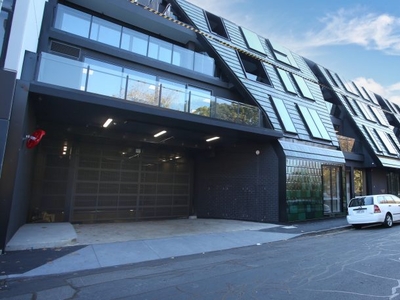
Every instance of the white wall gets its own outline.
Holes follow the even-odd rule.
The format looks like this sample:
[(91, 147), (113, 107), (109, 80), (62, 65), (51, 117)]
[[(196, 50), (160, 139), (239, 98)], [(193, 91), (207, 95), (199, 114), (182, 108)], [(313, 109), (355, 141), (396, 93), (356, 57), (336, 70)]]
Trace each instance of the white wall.
[(5, 69), (12, 70), (17, 72), (17, 78), (20, 78), (25, 50), (36, 52), (44, 10), (44, 5), (47, 0), (17, 0), (15, 6), (8, 47), (4, 67)]

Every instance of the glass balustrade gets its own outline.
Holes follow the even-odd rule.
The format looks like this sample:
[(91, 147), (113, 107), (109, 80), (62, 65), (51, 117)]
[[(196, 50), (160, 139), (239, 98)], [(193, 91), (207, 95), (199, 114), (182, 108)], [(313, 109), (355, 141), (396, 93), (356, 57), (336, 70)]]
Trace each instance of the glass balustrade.
[(212, 96), (206, 92), (202, 92), (197, 89), (191, 89), (180, 83), (171, 82), (151, 75), (109, 64), (89, 59), (85, 63), (46, 53), (41, 53), (37, 80), (40, 82), (107, 96), (164, 108), (203, 116), (246, 125), (260, 126), (260, 110), (256, 107), (230, 100)]
[(111, 22), (88, 14), (63, 5), (59, 4), (57, 8), (56, 20), (54, 26), (58, 29), (67, 32), (102, 43), (163, 62), (174, 65), (210, 76), (214, 76), (215, 70), (215, 64), (214, 59), (208, 56), (162, 40), (116, 24)]

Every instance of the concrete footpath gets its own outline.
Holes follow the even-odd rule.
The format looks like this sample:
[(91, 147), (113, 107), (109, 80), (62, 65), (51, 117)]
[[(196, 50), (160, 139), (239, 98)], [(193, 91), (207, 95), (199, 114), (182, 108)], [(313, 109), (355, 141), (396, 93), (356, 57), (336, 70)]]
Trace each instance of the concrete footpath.
[(316, 234), (332, 230), (342, 230), (350, 227), (343, 216), (338, 218), (284, 225), (228, 220), (204, 219), (187, 219), (126, 223), (114, 223), (73, 225), (69, 223), (45, 223), (27, 224), (21, 227), (7, 245), (5, 254), (0, 255), (0, 280), (66, 273), (121, 265), (216, 251), (262, 244), (294, 238), (306, 234)]

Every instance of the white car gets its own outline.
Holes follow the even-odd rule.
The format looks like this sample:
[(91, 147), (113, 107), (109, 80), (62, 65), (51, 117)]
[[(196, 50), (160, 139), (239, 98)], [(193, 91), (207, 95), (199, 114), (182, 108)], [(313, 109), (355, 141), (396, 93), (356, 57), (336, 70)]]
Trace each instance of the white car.
[(392, 227), (393, 223), (400, 220), (400, 198), (396, 196), (388, 194), (379, 194), (375, 195), (358, 196), (352, 199), (349, 203), (348, 209), (347, 222), (357, 229), (361, 228), (362, 225), (375, 224), (381, 224), (387, 227)]

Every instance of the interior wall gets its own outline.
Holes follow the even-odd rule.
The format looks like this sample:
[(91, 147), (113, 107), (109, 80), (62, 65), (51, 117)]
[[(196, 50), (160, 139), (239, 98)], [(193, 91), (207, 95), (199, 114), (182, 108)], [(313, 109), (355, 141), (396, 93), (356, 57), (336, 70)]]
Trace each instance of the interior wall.
[(278, 158), (271, 144), (259, 145), (252, 144), (228, 148), (218, 148), (213, 152), (205, 153), (196, 157), (194, 204), (195, 214), (202, 218), (218, 218), (265, 222), (279, 222), (279, 171)]

